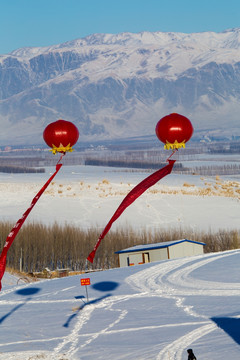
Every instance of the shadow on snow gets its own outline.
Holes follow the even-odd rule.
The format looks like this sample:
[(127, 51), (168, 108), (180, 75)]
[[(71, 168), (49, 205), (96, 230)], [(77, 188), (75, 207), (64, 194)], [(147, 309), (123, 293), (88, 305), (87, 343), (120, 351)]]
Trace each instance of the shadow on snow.
[[(15, 294), (21, 295), (22, 296), (30, 296), (35, 294), (39, 292), (42, 289), (35, 287), (27, 287), (29, 288), (20, 289), (16, 291), (15, 290)], [(7, 318), (13, 314), (16, 311), (23, 306), (29, 301), (31, 300), (31, 297), (29, 297), (22, 303), (13, 308), (13, 309), (6, 314), (0, 318), (0, 324)]]
[(225, 331), (237, 344), (240, 344), (240, 318), (228, 317), (215, 317), (210, 320), (212, 320), (216, 323), (218, 327)]
[[(70, 322), (78, 315), (79, 311), (83, 309), (85, 306), (89, 305), (94, 304), (101, 301), (106, 298), (111, 296), (111, 294), (107, 294), (107, 295), (101, 297), (97, 299), (92, 300), (88, 302), (85, 302), (82, 300), (83, 302), (83, 304), (77, 308), (73, 310), (76, 312), (70, 316), (63, 326), (65, 327), (69, 327)], [(80, 297), (75, 297), (78, 298)], [(82, 297), (80, 298), (82, 299)]]

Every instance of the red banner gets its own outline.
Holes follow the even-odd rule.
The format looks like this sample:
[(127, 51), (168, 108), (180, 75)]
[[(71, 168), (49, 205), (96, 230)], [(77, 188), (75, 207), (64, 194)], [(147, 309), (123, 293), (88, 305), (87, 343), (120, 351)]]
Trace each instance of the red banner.
[(130, 205), (143, 193), (149, 188), (155, 184), (162, 178), (171, 173), (174, 164), (176, 160), (168, 160), (169, 164), (163, 168), (155, 172), (146, 178), (130, 191), (130, 192), (124, 199), (110, 220), (103, 231), (98, 240), (93, 250), (88, 256), (87, 260), (88, 260), (92, 263), (94, 259), (96, 251), (100, 244), (103, 239), (110, 229), (111, 227), (113, 222), (117, 220), (117, 219), (129, 205)]
[(6, 263), (7, 253), (24, 222), (34, 206), (53, 179), (60, 169), (62, 165), (63, 164), (57, 164), (55, 173), (53, 174), (37, 194), (33, 199), (30, 206), (23, 215), (17, 222), (7, 237), (6, 241), (1, 254), (0, 257), (0, 291), (2, 287), (1, 282), (1, 281), (5, 271)]

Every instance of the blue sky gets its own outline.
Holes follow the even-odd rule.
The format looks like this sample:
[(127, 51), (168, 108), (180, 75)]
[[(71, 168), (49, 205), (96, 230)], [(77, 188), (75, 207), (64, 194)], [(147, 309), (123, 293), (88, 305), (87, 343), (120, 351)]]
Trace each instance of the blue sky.
[(48, 46), (83, 37), (95, 33), (103, 33), (138, 32), (145, 31), (182, 32), (189, 33), (194, 32), (213, 31), (220, 32), (230, 28), (240, 27), (240, 0), (234, 0), (110, 0), (0, 0), (0, 54), (4, 54), (24, 46)]

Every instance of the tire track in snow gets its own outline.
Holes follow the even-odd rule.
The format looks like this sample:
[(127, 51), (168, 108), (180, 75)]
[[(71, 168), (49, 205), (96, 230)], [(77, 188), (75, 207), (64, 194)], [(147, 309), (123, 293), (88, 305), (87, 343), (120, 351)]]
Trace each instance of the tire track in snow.
[[(100, 336), (106, 333), (112, 333), (108, 331), (110, 329), (122, 320), (127, 315), (128, 311), (126, 310), (113, 310), (116, 311), (120, 311), (120, 315), (119, 316), (115, 321), (111, 323), (105, 328), (101, 330), (101, 331), (91, 335), (91, 336), (83, 345), (79, 346), (79, 348), (83, 348), (89, 344)], [(74, 346), (74, 343), (73, 346), (72, 346), (67, 354), (71, 359), (74, 354), (75, 354), (78, 349), (78, 347)]]
[[(193, 342), (216, 329), (216, 325), (204, 316), (196, 313), (192, 306), (188, 306), (184, 305), (184, 295), (210, 295), (210, 290), (214, 284), (216, 285), (211, 294), (216, 296), (221, 290), (221, 296), (226, 286), (230, 285), (231, 293), (235, 290), (239, 296), (240, 293), (239, 284), (235, 283), (231, 284), (219, 283), (208, 281), (201, 281), (202, 288), (198, 287), (196, 280), (190, 277), (191, 272), (202, 266), (224, 257), (236, 254), (240, 250), (222, 253), (219, 256), (218, 253), (207, 255), (173, 260), (159, 263), (155, 266), (140, 271), (126, 279), (126, 282), (139, 291), (138, 293), (129, 295), (113, 296), (106, 298), (100, 302), (86, 305), (75, 317), (76, 322), (71, 333), (64, 337), (59, 339), (60, 342), (51, 353), (51, 359), (60, 359), (63, 355), (65, 359), (73, 360), (78, 349), (84, 348), (90, 344), (100, 336), (122, 332), (141, 331), (167, 326), (173, 327), (182, 325), (198, 327), (164, 347), (156, 356), (156, 360), (169, 360), (169, 352), (171, 348), (171, 359), (180, 360), (184, 349)], [(121, 321), (127, 316), (127, 310), (120, 309), (122, 302), (135, 298), (142, 298), (150, 294), (150, 296), (166, 298), (175, 300), (176, 305), (192, 316), (202, 318), (203, 321), (181, 324), (169, 324), (153, 327), (144, 326), (139, 328), (114, 329), (114, 326)], [(86, 333), (80, 332), (83, 327), (91, 318), (95, 310), (101, 308), (118, 313), (116, 319), (108, 324), (98, 332)], [(29, 300), (34, 303), (45, 303), (45, 300)], [(119, 303), (119, 308), (112, 308)], [(59, 301), (67, 301), (68, 299)]]
[[(81, 348), (83, 348), (89, 344), (100, 336), (106, 333), (118, 323), (127, 315), (128, 311), (119, 309), (112, 309), (112, 306), (117, 303), (123, 301), (128, 300), (129, 297), (132, 297), (132, 295), (128, 296), (125, 295), (121, 297), (115, 297), (106, 299), (101, 302), (97, 304), (87, 304), (80, 312), (77, 316), (77, 321), (72, 332), (65, 338), (61, 344), (59, 344), (54, 350), (52, 354), (56, 356), (63, 352), (65, 356), (70, 357), (68, 358), (73, 359), (74, 354)], [(118, 318), (100, 331), (95, 333), (87, 334), (80, 334), (80, 331), (86, 322), (87, 323), (89, 321), (94, 310), (100, 308), (104, 308), (108, 310), (116, 312), (120, 312)], [(89, 338), (81, 345), (79, 345), (79, 339), (84, 336)]]
[[(185, 295), (193, 295), (216, 296), (220, 295), (231, 296), (240, 295), (240, 284), (236, 283), (223, 283), (211, 281), (196, 280), (190, 276), (190, 273), (200, 267), (224, 257), (235, 255), (240, 250), (234, 250), (219, 254), (216, 253), (209, 255), (206, 259), (206, 255), (199, 257), (192, 257), (188, 259), (184, 258), (165, 262), (139, 272), (125, 279), (131, 286), (140, 291), (148, 292), (152, 292), (152, 295), (157, 295), (164, 298), (175, 299), (177, 307), (181, 307), (185, 312), (192, 316), (208, 319), (205, 315), (198, 314), (193, 310), (193, 306), (188, 306), (184, 305)], [(218, 328), (210, 319), (207, 325), (202, 326), (202, 321), (200, 327), (188, 333), (169, 344), (158, 353), (156, 360), (169, 360), (171, 349), (171, 359), (178, 360), (182, 359), (183, 350), (193, 342)]]
[(218, 327), (213, 323), (212, 322), (208, 324), (200, 327), (186, 334), (175, 341), (168, 345), (157, 355), (156, 360), (169, 360), (169, 358), (172, 360), (182, 360), (183, 349), (190, 347), (190, 346), (194, 340), (195, 341), (200, 338), (215, 330)]
[[(225, 296), (231, 296), (240, 295), (240, 283), (227, 283), (210, 281), (198, 279), (197, 280), (190, 276), (189, 274), (196, 269), (205, 265), (210, 262), (215, 261), (219, 259), (219, 255), (212, 258), (201, 261), (176, 271), (172, 274), (168, 276), (168, 280), (169, 284), (179, 287), (181, 287), (184, 295), (199, 295), (218, 296), (216, 295)], [(232, 251), (221, 255), (221, 259), (225, 257), (231, 256), (235, 254), (240, 251)]]
[(210, 295), (215, 296), (222, 295), (230, 295), (229, 290), (231, 290), (231, 295), (240, 295), (240, 283), (223, 283), (211, 281), (197, 280), (189, 276), (190, 273), (200, 267), (217, 260), (220, 258), (231, 256), (240, 251), (236, 251), (230, 251), (220, 255), (216, 253), (209, 255), (206, 260), (206, 255), (191, 257), (189, 259), (183, 258), (159, 263), (155, 266), (137, 273), (127, 278), (126, 281), (133, 287), (139, 291), (157, 293), (162, 295)]
[[(79, 332), (86, 322), (90, 319), (91, 315), (95, 308), (94, 305), (89, 305), (84, 307), (84, 308), (77, 317), (77, 321), (71, 333), (67, 336), (64, 339), (53, 351), (53, 355), (56, 356), (63, 352), (66, 354), (70, 351), (74, 348), (75, 349), (77, 345)], [(69, 349), (63, 350), (66, 348), (70, 348), (70, 350)]]
[[(117, 304), (122, 304), (121, 303), (130, 299), (135, 298), (143, 297), (147, 294), (143, 293), (138, 293), (129, 295), (115, 296), (108, 298), (99, 303), (86, 305), (80, 312), (77, 317), (77, 322), (72, 332), (68, 336), (64, 338), (61, 344), (60, 344), (54, 349), (53, 354), (54, 356), (58, 356), (63, 353), (66, 357), (70, 359), (74, 359), (74, 356), (79, 349), (83, 348), (99, 337), (105, 334), (112, 334), (120, 332), (131, 331), (135, 331), (138, 329), (131, 329), (111, 330), (114, 326), (124, 319), (128, 313), (128, 310), (123, 310), (119, 308), (113, 309), (112, 307)], [(107, 325), (106, 327), (99, 331), (88, 334), (81, 334), (80, 331), (86, 322), (87, 323), (90, 319), (92, 314), (95, 310), (100, 308), (119, 313), (117, 319)], [(83, 344), (79, 345), (80, 338), (87, 338)], [(141, 330), (145, 330), (144, 326)]]

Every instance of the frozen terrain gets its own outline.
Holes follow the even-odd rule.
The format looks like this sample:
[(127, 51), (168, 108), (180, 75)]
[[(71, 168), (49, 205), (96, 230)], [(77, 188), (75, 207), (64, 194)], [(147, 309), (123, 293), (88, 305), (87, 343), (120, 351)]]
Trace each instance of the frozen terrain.
[[(3, 288), (0, 294), (0, 360), (90, 360), (95, 359), (114, 360), (131, 358), (141, 360), (183, 360), (187, 358), (186, 348), (192, 347), (198, 360), (217, 360), (236, 359), (240, 357), (239, 312), (240, 288), (240, 249), (225, 252), (159, 262), (131, 267), (86, 274), (25, 284), (15, 276), (5, 273), (3, 280)], [(138, 229), (155, 229), (163, 227), (189, 226), (193, 229), (239, 229), (240, 191), (240, 176), (222, 177), (205, 177), (170, 174), (136, 200), (122, 215), (113, 226), (131, 226)], [(100, 232), (125, 196), (132, 188), (149, 174), (144, 172), (131, 172), (125, 169), (77, 166), (64, 166), (34, 208), (26, 221), (41, 221), (45, 223), (69, 223), (85, 228), (98, 225)], [(2, 220), (18, 221), (33, 199), (55, 168), (47, 168), (45, 174), (0, 174), (0, 216)], [(82, 277), (90, 277), (92, 283), (87, 289), (79, 284)]]
[[(164, 227), (191, 227), (192, 229), (217, 230), (221, 228), (230, 229), (239, 229), (240, 197), (240, 175), (228, 177), (204, 177), (195, 175), (184, 175), (170, 174), (146, 192), (129, 207), (124, 212), (112, 227), (129, 225), (136, 229), (158, 229)], [(92, 227), (98, 226), (101, 232), (123, 199), (134, 186), (150, 174), (143, 171), (132, 172), (128, 169), (86, 166), (63, 166), (52, 183), (44, 193), (28, 217), (27, 221), (50, 223), (56, 221), (62, 224), (69, 223), (86, 229)], [(4, 220), (17, 221), (28, 207), (36, 194), (54, 171), (54, 167), (46, 168), (46, 173), (34, 174), (8, 174), (0, 173), (0, 218)]]
[[(240, 355), (240, 336), (239, 329), (240, 313), (239, 309), (240, 289), (239, 277), (240, 271), (240, 249), (225, 252), (165, 261), (125, 268), (111, 270), (58, 279), (47, 280), (19, 286), (8, 286), (8, 275), (4, 275), (3, 290), (0, 294), (0, 321), (1, 325), (0, 342), (0, 360), (19, 360), (90, 360), (95, 359), (114, 360), (131, 358), (142, 360), (181, 360), (187, 358), (186, 350), (192, 347), (197, 359), (212, 360), (238, 359)], [(88, 301), (85, 287), (79, 285), (82, 277), (90, 277), (91, 284), (88, 288)]]

